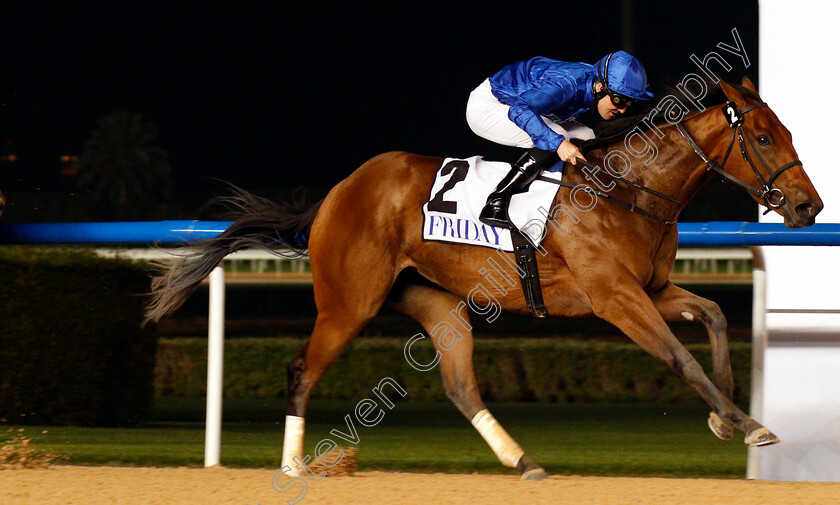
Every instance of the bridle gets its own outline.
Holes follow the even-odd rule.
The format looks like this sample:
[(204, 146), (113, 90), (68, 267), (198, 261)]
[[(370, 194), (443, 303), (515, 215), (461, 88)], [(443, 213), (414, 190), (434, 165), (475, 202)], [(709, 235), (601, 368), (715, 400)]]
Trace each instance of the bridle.
[[(769, 165), (757, 149), (753, 137), (745, 130), (743, 116), (747, 113), (768, 104), (764, 102), (757, 103), (740, 110), (721, 88), (727, 101), (721, 109), (732, 131), (732, 136), (722, 162), (719, 164), (707, 155), (688, 132), (683, 124), (684, 119), (675, 124), (677, 129), (693, 150), (707, 166), (707, 170), (714, 170), (726, 180), (734, 183), (762, 201), (767, 208), (765, 214), (784, 205), (786, 197), (780, 188), (771, 187), (776, 179), (786, 170), (797, 165), (802, 165), (801, 161), (797, 159), (786, 164), (774, 171)], [(761, 188), (760, 190), (724, 170), (727, 161), (732, 151), (736, 137), (738, 140), (741, 153), (744, 159), (751, 167)], [(669, 219), (659, 216), (637, 206), (635, 193), (631, 202), (617, 198), (603, 191), (590, 188), (596, 196), (625, 207), (629, 210), (657, 223), (671, 225), (677, 222), (675, 218)], [(659, 198), (683, 206), (680, 201), (614, 174), (607, 170), (606, 174), (610, 177)], [(746, 147), (748, 141), (761, 163), (769, 174), (769, 179), (765, 179), (750, 155)], [(569, 183), (541, 176), (536, 179), (571, 188), (577, 187)], [(601, 172), (598, 166), (578, 158), (577, 162), (591, 170)]]
[[(707, 170), (713, 170), (727, 180), (739, 186), (750, 194), (763, 201), (767, 209), (765, 214), (784, 205), (785, 201), (785, 194), (778, 188), (772, 187), (775, 180), (785, 171), (794, 166), (803, 164), (798, 159), (785, 164), (774, 171), (757, 149), (754, 138), (745, 130), (743, 116), (748, 112), (767, 105), (764, 101), (751, 105), (740, 110), (732, 100), (727, 96), (727, 101), (723, 106), (722, 111), (732, 131), (732, 136), (721, 164), (711, 160), (690, 135), (681, 121), (676, 125), (678, 130), (695, 152), (707, 166)], [(737, 136), (742, 156), (752, 169), (761, 188), (757, 189), (747, 183), (724, 170), (725, 165), (732, 151)], [(756, 156), (769, 174), (769, 179), (765, 179), (746, 148), (746, 141), (750, 144)]]

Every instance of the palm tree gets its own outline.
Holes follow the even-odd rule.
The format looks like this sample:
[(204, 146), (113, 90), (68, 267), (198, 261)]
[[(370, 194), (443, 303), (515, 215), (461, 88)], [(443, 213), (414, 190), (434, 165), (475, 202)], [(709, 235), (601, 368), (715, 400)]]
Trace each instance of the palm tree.
[(77, 167), (79, 172), (78, 185), (92, 191), (93, 195), (111, 218), (138, 218), (153, 212), (155, 206), (168, 197), (171, 187), (170, 167), (166, 151), (156, 144), (158, 136), (157, 129), (153, 123), (145, 122), (140, 114), (132, 114), (126, 111), (116, 111), (101, 118), (91, 137), (84, 145), (84, 150), (78, 161)]

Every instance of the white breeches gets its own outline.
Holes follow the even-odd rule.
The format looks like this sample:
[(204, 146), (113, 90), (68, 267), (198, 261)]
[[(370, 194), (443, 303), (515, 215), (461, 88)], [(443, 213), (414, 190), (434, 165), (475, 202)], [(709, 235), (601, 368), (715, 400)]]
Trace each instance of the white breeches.
[[(492, 93), (489, 79), (488, 79), (471, 92), (467, 105), (466, 116), (467, 122), (471, 129), (479, 136), (499, 144), (524, 148), (531, 148), (535, 146), (529, 135), (510, 120), (508, 115), (510, 107), (501, 103)], [(587, 140), (594, 138), (594, 132), (588, 127), (571, 119), (563, 121), (541, 116), (546, 125), (554, 131), (568, 138), (578, 138)]]

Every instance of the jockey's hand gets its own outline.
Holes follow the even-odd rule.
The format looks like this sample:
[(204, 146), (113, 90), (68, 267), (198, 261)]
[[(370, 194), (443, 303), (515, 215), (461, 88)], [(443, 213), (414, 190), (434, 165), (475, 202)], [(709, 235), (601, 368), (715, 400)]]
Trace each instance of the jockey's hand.
[(580, 158), (587, 161), (580, 151), (577, 146), (576, 146), (567, 139), (564, 139), (556, 151), (562, 161), (571, 163), (572, 165), (576, 165), (576, 159)]

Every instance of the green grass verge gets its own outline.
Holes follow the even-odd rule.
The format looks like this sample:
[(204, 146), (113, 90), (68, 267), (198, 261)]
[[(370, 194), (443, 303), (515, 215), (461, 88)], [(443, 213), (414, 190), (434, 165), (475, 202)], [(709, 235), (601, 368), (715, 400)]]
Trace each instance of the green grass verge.
[[(694, 477), (744, 477), (747, 448), (738, 439), (730, 444), (717, 440), (706, 427), (707, 406), (696, 404), (596, 404), (584, 405), (498, 404), (489, 408), (529, 455), (553, 474)], [(357, 457), (360, 470), (377, 470), (464, 473), (516, 473), (502, 466), (478, 434), (451, 404), (398, 403), (377, 427), (365, 428), (356, 424), (360, 441)], [(70, 465), (202, 466), (203, 456), (203, 399), (158, 399), (152, 411), (152, 421), (138, 428), (25, 427), (25, 433), (36, 447), (50, 453), (68, 455)], [(221, 460), (228, 467), (278, 468), (282, 449), (284, 400), (226, 400)], [(340, 442), (329, 430), (338, 429), (347, 432), (343, 416), (352, 414), (355, 403), (314, 401), (309, 411), (305, 452), (310, 455), (316, 443), (327, 437)], [(18, 427), (0, 427), (0, 441), (15, 433)]]

